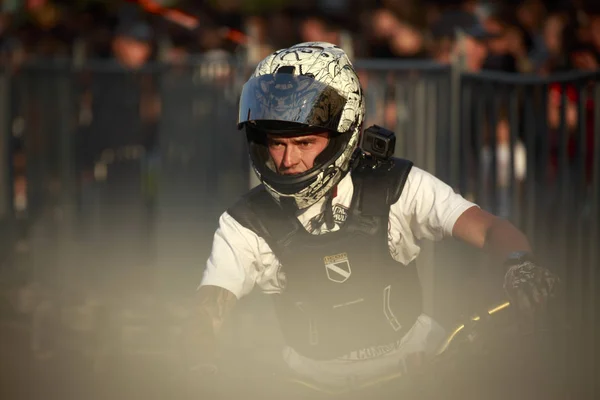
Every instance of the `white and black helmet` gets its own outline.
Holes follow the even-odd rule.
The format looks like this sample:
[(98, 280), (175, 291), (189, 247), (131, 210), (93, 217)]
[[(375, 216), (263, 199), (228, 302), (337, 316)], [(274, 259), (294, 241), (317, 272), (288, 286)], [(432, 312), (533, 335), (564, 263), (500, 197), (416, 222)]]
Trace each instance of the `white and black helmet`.
[[(343, 177), (348, 171), (352, 156), (358, 144), (365, 112), (364, 95), (357, 75), (345, 52), (333, 44), (322, 42), (309, 42), (298, 44), (286, 49), (278, 50), (261, 61), (242, 90), (239, 108), (238, 129), (245, 128), (252, 164), (255, 172), (269, 193), (281, 204), (290, 204), (299, 210), (311, 206), (329, 192)], [(266, 132), (290, 137), (324, 131), (331, 132), (329, 145), (315, 160), (314, 167), (303, 173), (295, 175), (281, 175), (277, 173), (268, 153), (266, 142)]]

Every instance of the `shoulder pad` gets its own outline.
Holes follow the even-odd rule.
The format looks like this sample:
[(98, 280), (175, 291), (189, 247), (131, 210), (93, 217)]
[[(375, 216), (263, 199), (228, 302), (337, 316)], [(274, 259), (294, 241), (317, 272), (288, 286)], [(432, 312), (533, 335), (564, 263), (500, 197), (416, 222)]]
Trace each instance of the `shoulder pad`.
[(365, 156), (357, 165), (352, 172), (353, 179), (361, 186), (361, 191), (360, 206), (364, 213), (374, 215), (381, 213), (384, 205), (388, 207), (398, 201), (402, 192), (413, 164), (410, 160), (398, 158), (394, 158), (384, 161), (375, 160)]
[(387, 204), (391, 205), (398, 201), (408, 178), (408, 176), (414, 164), (409, 160), (398, 158), (393, 158), (394, 165), (385, 172), (391, 184), (389, 188), (387, 199)]
[(263, 185), (259, 185), (251, 190), (246, 194), (231, 207), (227, 211), (236, 221), (246, 228), (252, 231), (265, 240), (276, 254), (289, 243), (290, 238), (298, 232), (301, 228), (300, 222), (293, 216), (283, 210), (266, 190)]
[(273, 201), (262, 183), (252, 189), (244, 195), (233, 205), (226, 210), (228, 214), (244, 227), (257, 233), (265, 234), (265, 229), (257, 212), (262, 209), (268, 208), (269, 203)]

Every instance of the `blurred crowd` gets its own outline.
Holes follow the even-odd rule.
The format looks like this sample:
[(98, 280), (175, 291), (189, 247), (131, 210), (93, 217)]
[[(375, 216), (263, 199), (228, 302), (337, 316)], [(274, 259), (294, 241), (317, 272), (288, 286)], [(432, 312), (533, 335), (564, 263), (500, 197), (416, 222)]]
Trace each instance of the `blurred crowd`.
[[(488, 70), (526, 74), (545, 75), (568, 70), (598, 70), (600, 57), (600, 3), (596, 0), (308, 0), (293, 2), (289, 0), (77, 0), (29, 0), (11, 3), (22, 5), (11, 9), (6, 0), (0, 18), (0, 62), (16, 69), (26, 61), (56, 59), (81, 60), (106, 60), (125, 70), (136, 69), (155, 61), (178, 64), (197, 56), (218, 60), (240, 54), (252, 65), (273, 51), (303, 41), (326, 41), (338, 44), (355, 59), (433, 60), (440, 63), (452, 63), (460, 53), (463, 66), (470, 72)], [(177, 132), (196, 129), (178, 112), (163, 112), (156, 82), (151, 76), (100, 74), (92, 79), (88, 76), (79, 82), (82, 93), (77, 111), (83, 149), (77, 153), (91, 165), (80, 166), (90, 175), (102, 149), (136, 145), (153, 148), (158, 122), (162, 119)], [(551, 133), (552, 164), (557, 165), (558, 132), (562, 125), (561, 86), (551, 85), (548, 100), (548, 127)], [(575, 136), (580, 122), (578, 94), (574, 88), (567, 88), (564, 122), (569, 133), (569, 158), (576, 158)], [(586, 168), (590, 171), (592, 160), (593, 100), (586, 100), (587, 118), (587, 155)], [(505, 116), (498, 121), (496, 138), (508, 161), (509, 123)], [(15, 121), (40, 118), (37, 111), (22, 111), (33, 107), (15, 94)], [(396, 126), (399, 108), (396, 101), (390, 100), (385, 107), (386, 113), (380, 122), (392, 128)], [(183, 79), (176, 91), (181, 111), (191, 102), (183, 93), (190, 80)], [(29, 124), (29, 135), (42, 139), (47, 136), (48, 124), (37, 124), (38, 134), (33, 136), (33, 125)], [(15, 155), (16, 173), (25, 170), (23, 158)], [(24, 193), (24, 185), (17, 179), (16, 193)], [(14, 140), (18, 155), (22, 145), (21, 140)], [(13, 123), (13, 130), (24, 123)]]
[[(220, 1), (180, 0), (144, 1), (44, 0), (28, 1), (25, 8), (14, 11), (4, 11), (0, 17), (0, 36), (3, 58), (18, 63), (26, 59), (56, 57), (112, 58), (133, 67), (155, 59), (177, 62), (198, 54), (224, 55), (244, 49), (256, 60), (274, 50), (302, 41), (328, 41), (341, 45), (357, 58), (431, 59), (444, 63), (450, 62), (457, 47), (457, 32), (465, 35), (466, 66), (472, 71), (483, 69), (527, 73), (547, 73), (568, 69), (597, 69), (600, 50), (600, 6), (594, 0), (522, 0), (378, 0), (307, 0), (303, 1), (277, 0), (224, 0)], [(169, 14), (157, 12), (156, 4), (179, 11)]]

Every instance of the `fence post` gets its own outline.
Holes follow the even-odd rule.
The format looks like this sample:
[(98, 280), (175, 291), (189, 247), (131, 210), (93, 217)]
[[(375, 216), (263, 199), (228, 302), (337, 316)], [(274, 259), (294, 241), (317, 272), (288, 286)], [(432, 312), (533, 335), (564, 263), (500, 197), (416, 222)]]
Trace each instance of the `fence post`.
[[(252, 24), (247, 24), (247, 34), (248, 40), (245, 53), (245, 62), (240, 62), (240, 65), (248, 71), (250, 71), (260, 62), (261, 58), (260, 50), (261, 48), (258, 36), (259, 34)], [(250, 159), (247, 161), (250, 163), (249, 170), (249, 189), (252, 189), (261, 183), (253, 170)], [(240, 92), (241, 94), (241, 87)]]
[(13, 236), (12, 232), (13, 200), (13, 188), (11, 176), (12, 170), (12, 159), (10, 141), (10, 137), (12, 130), (10, 129), (10, 80), (9, 76), (10, 72), (5, 69), (0, 72), (0, 267), (3, 260), (9, 254)]
[[(414, 108), (411, 112), (414, 119), (411, 123), (415, 128), (413, 131), (415, 134), (412, 140), (413, 147), (415, 152), (412, 158), (414, 163), (433, 174), (436, 174), (435, 163), (428, 156), (427, 146), (431, 146), (429, 128), (432, 123), (431, 117), (428, 112), (435, 103), (434, 99), (429, 97), (427, 77), (423, 79), (420, 77), (414, 86), (415, 99)], [(435, 244), (430, 242), (425, 242), (421, 244), (421, 252), (417, 262), (418, 270), (423, 292), (423, 311), (429, 315), (433, 315), (435, 300)]]
[(75, 159), (76, 155), (75, 137), (76, 127), (73, 116), (73, 108), (79, 104), (74, 98), (73, 87), (73, 75), (85, 64), (85, 44), (82, 40), (78, 40), (69, 64), (65, 64), (64, 68), (55, 72), (53, 89), (56, 90), (56, 111), (58, 115), (58, 121), (57, 134), (59, 142), (58, 181), (60, 185), (60, 194), (58, 198), (58, 211), (56, 223), (57, 224), (59, 245), (57, 257), (58, 261), (57, 268), (58, 279), (56, 281), (58, 285), (68, 285), (72, 269), (79, 267), (81, 261), (79, 260), (80, 248), (74, 241), (78, 216), (77, 212), (78, 182), (78, 176)]
[(7, 219), (11, 212), (12, 196), (12, 188), (10, 183), (11, 167), (10, 134), (9, 108), (10, 106), (9, 96), (10, 92), (10, 80), (8, 77), (9, 72), (5, 70), (0, 73), (0, 165), (0, 221)]
[(600, 85), (596, 84), (593, 93), (594, 102), (593, 119), (593, 135), (592, 178), (590, 201), (591, 209), (591, 225), (590, 230), (591, 234), (589, 240), (588, 287), (590, 303), (589, 307), (590, 325), (589, 336), (591, 339), (590, 347), (591, 360), (592, 364), (590, 369), (592, 381), (592, 393), (600, 396), (600, 383), (598, 379), (594, 379), (593, 376), (597, 377), (600, 370), (600, 362), (598, 361), (600, 354), (600, 344), (598, 338), (600, 334), (600, 318), (598, 317), (600, 302), (599, 292), (600, 286), (597, 279), (600, 275), (600, 253), (597, 245), (600, 240)]
[(460, 119), (461, 79), (461, 75), (466, 69), (465, 42), (465, 35), (460, 29), (456, 32), (459, 51), (452, 60), (451, 65), (450, 100), (449, 104), (450, 110), (450, 135), (449, 142), (450, 146), (449, 165), (450, 176), (449, 183), (457, 190), (459, 186), (460, 176), (460, 140), (461, 136), (460, 127)]
[[(420, 277), (423, 289), (423, 308), (424, 312), (434, 316), (438, 319), (442, 318), (441, 314), (449, 310), (446, 303), (450, 300), (447, 295), (454, 292), (455, 281), (450, 279), (448, 271), (451, 267), (447, 265), (456, 261), (447, 257), (452, 253), (445, 243), (433, 243), (425, 240), (422, 244), (422, 250), (418, 260)], [(456, 33), (459, 51), (451, 61), (449, 88), (447, 102), (443, 104), (450, 109), (448, 121), (450, 126), (448, 132), (447, 144), (449, 148), (444, 159), (447, 164), (442, 166), (436, 162), (436, 170), (441, 171), (443, 167), (448, 170), (443, 172), (448, 184), (456, 191), (460, 191), (460, 160), (461, 138), (460, 126), (461, 109), (460, 105), (461, 97), (461, 75), (465, 68), (464, 45), (464, 34), (458, 29)], [(441, 301), (436, 301), (439, 297)]]

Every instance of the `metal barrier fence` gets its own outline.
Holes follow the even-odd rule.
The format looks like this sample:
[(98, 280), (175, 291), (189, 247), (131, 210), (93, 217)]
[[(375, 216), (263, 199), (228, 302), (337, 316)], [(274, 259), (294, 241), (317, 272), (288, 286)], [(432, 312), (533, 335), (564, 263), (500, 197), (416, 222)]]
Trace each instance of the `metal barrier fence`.
[(462, 193), (471, 194), (477, 203), (510, 219), (530, 236), (541, 263), (559, 273), (565, 283), (564, 316), (578, 340), (565, 343), (565, 370), (572, 374), (574, 388), (565, 389), (582, 396), (598, 393), (597, 372), (598, 319), (600, 255), (598, 249), (600, 236), (600, 73), (575, 72), (543, 78), (486, 72), (479, 74), (463, 74), (461, 87), (460, 180), (456, 183)]
[(370, 60), (358, 60), (355, 65), (367, 94), (366, 120), (364, 125), (382, 124), (395, 131), (397, 136), (396, 155), (409, 158), (418, 165), (430, 171), (436, 171), (440, 169), (437, 162), (448, 163), (447, 159), (440, 160), (445, 154), (439, 150), (448, 144), (444, 141), (450, 137), (452, 107), (448, 107), (448, 99), (452, 97), (451, 84), (451, 67), (431, 62), (417, 62)]
[[(77, 66), (65, 62), (34, 64), (24, 68), (0, 89), (0, 124), (6, 127), (19, 117), (24, 123), (28, 186), (28, 222), (34, 279), (53, 285), (108, 288), (111, 296), (124, 295), (145, 287), (160, 291), (192, 288), (198, 283), (219, 215), (253, 184), (242, 133), (236, 130), (237, 97), (248, 70), (233, 59), (216, 62), (201, 60), (178, 66), (153, 65), (133, 74), (109, 63), (92, 62)], [(587, 344), (596, 336), (598, 249), (600, 234), (600, 105), (599, 73), (577, 73), (545, 78), (488, 73), (457, 75), (451, 68), (431, 63), (357, 60), (355, 64), (367, 92), (367, 126), (376, 123), (397, 131), (397, 155), (411, 159), (487, 209), (510, 219), (529, 234), (544, 263), (562, 274), (567, 283), (569, 316)], [(447, 296), (471, 270), (462, 264), (464, 249), (453, 242), (449, 245), (426, 245), (421, 261), (426, 290), (433, 293), (425, 307), (442, 314), (460, 304)], [(2, 210), (9, 210), (12, 191), (7, 181), (8, 162), (0, 166), (0, 226), (8, 226), (2, 222)], [(594, 370), (592, 350), (583, 363), (591, 374)], [(9, 109), (5, 87), (10, 87), (16, 103)], [(473, 264), (483, 262), (474, 254)]]
[(225, 206), (249, 188), (248, 162), (243, 141), (235, 130), (236, 102), (233, 86), (236, 82), (232, 63), (197, 63), (170, 69), (155, 64), (133, 74), (112, 63), (93, 62), (79, 67), (66, 63), (30, 65), (13, 78), (19, 101), (14, 113), (25, 121), (29, 224), (34, 252), (33, 263), (35, 279), (58, 285), (74, 281), (97, 285), (107, 279), (106, 285), (125, 284), (124, 276), (146, 280), (146, 286), (162, 271), (154, 266), (168, 264), (168, 270), (191, 272), (198, 279), (198, 267), (206, 257), (218, 216)]
[(207, 260), (219, 215), (251, 186), (251, 173), (243, 133), (236, 129), (240, 69), (233, 62), (224, 64), (195, 64), (168, 71), (162, 78), (162, 110), (164, 116), (161, 120), (159, 130), (160, 175), (158, 189), (156, 193), (156, 228), (157, 266), (169, 266), (158, 270), (163, 272), (161, 280), (167, 281), (169, 275), (185, 284), (190, 284), (188, 276), (172, 274), (172, 269), (180, 268), (198, 278), (194, 285), (199, 281), (198, 260)]

